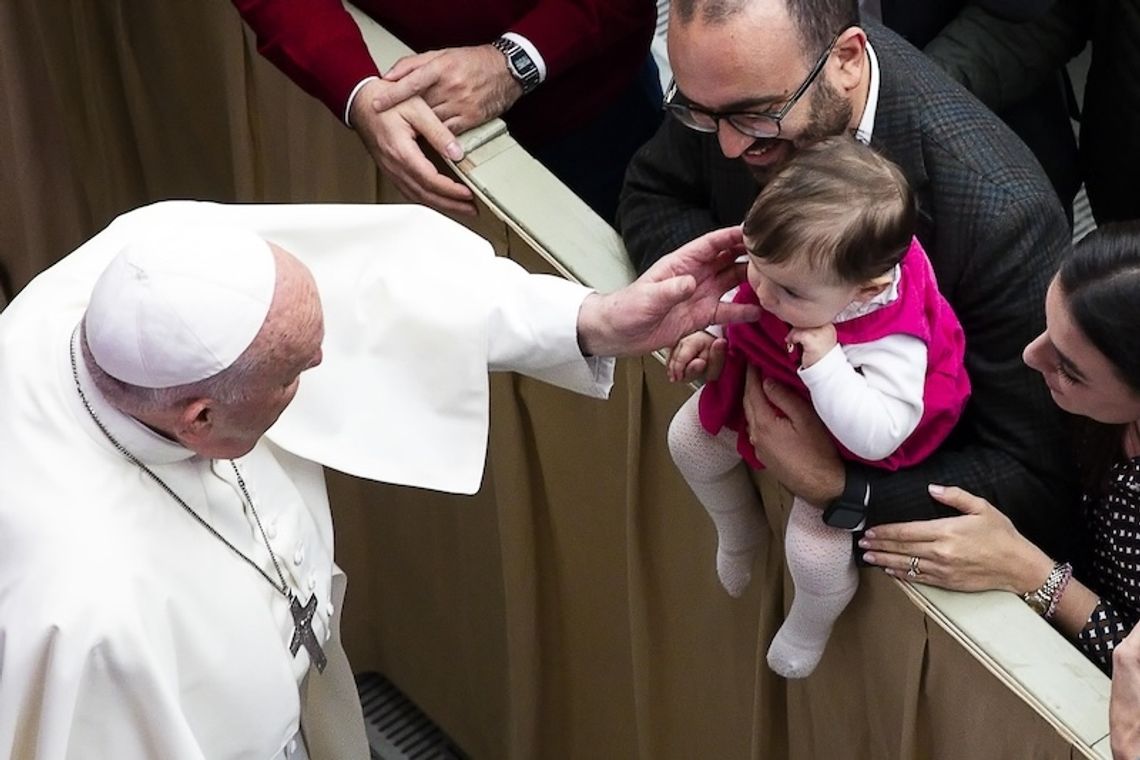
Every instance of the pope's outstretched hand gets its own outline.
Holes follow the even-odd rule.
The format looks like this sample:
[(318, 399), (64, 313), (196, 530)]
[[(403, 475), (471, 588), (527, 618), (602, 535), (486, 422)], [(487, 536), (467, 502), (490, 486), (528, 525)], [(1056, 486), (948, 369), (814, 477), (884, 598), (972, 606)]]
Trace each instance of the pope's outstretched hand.
[(743, 267), (734, 263), (742, 250), (742, 230), (737, 226), (710, 232), (663, 257), (633, 283), (618, 291), (604, 295), (595, 293), (586, 298), (579, 312), (578, 323), (579, 344), (584, 354), (598, 356), (625, 356), (638, 355), (673, 345), (683, 336), (711, 325), (756, 320), (760, 314), (759, 306), (721, 302), (721, 296), (743, 281)]

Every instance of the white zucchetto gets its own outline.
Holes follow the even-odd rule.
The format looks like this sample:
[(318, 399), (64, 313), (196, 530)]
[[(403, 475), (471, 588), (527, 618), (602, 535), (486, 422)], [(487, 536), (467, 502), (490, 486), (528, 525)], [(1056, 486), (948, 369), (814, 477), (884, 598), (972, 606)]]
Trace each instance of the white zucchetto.
[(121, 382), (148, 388), (164, 388), (188, 384), (211, 377), (232, 364), (254, 340), (266, 318), (275, 291), (276, 265), (269, 244), (249, 231), (225, 227), (206, 227), (165, 231), (139, 237), (127, 244), (102, 273), (95, 285), (85, 315), (87, 343), (98, 366)]

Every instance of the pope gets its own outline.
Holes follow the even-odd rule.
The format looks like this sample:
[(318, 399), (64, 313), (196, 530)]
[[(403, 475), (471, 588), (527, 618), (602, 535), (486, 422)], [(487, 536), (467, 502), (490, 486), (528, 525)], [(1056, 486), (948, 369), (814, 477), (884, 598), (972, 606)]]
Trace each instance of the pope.
[(332, 525), (321, 465), (382, 481), (463, 493), (479, 488), (487, 438), (488, 369), (519, 371), (583, 393), (605, 396), (612, 380), (612, 356), (644, 353), (711, 323), (757, 318), (753, 310), (718, 301), (740, 277), (732, 262), (741, 237), (738, 228), (711, 233), (671, 254), (633, 284), (606, 296), (558, 278), (528, 274), (468, 230), (425, 208), (395, 206), (229, 206), (176, 200), (128, 212), (32, 283), (0, 316), (0, 397), (5, 400), (0, 439), (0, 756), (49, 759), (367, 758), (361, 709), (338, 633), (345, 578), (334, 562)]

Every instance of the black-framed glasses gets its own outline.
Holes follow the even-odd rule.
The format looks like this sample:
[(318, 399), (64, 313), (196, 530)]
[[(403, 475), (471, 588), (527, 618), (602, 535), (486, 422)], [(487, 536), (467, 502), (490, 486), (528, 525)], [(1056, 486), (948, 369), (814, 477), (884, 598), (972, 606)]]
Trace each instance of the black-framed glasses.
[(684, 101), (684, 96), (679, 92), (675, 80), (671, 83), (664, 100), (664, 107), (685, 126), (702, 133), (714, 133), (718, 131), (720, 119), (724, 119), (735, 129), (745, 135), (756, 138), (774, 138), (779, 136), (783, 119), (803, 96), (822, 71), (839, 36), (852, 25), (848, 24), (838, 31), (820, 55), (806, 77), (781, 108), (773, 112), (753, 112), (749, 111), (723, 112), (708, 110)]

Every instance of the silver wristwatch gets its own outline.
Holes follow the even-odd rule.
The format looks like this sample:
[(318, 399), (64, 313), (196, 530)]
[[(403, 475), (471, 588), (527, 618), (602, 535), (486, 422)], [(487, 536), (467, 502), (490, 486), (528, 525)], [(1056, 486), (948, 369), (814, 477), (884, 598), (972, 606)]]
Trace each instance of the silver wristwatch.
[(1023, 594), (1022, 599), (1038, 614), (1044, 617), (1048, 617), (1048, 613), (1054, 608), (1057, 595), (1063, 584), (1071, 573), (1071, 566), (1067, 563), (1056, 563), (1042, 586), (1035, 590)]
[(540, 84), (540, 74), (539, 69), (525, 49), (515, 41), (501, 36), (493, 42), (492, 46), (503, 54), (506, 60), (508, 70), (514, 79), (520, 83), (524, 94), (531, 92)]

